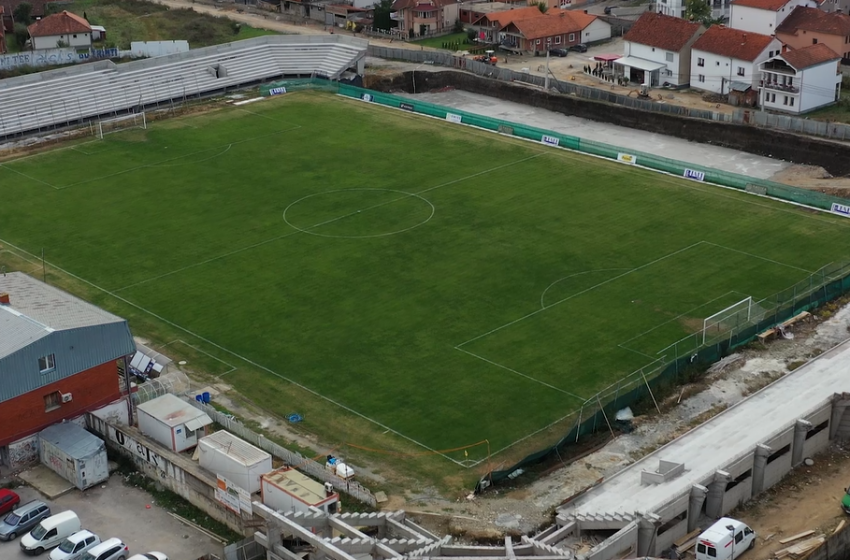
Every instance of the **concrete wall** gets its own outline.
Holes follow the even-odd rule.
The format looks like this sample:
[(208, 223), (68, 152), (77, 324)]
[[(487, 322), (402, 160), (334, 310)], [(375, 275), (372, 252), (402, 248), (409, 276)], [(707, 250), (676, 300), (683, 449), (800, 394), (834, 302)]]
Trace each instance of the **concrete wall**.
[[(592, 120), (683, 138), (692, 141), (717, 145), (800, 164), (821, 166), (834, 175), (850, 175), (850, 146), (834, 142), (745, 125), (693, 119), (668, 114), (639, 111), (627, 107), (594, 101), (572, 96), (553, 94), (455, 71), (429, 72), (418, 70), (416, 74), (416, 87), (419, 92), (450, 86), (467, 91)], [(412, 91), (411, 73), (407, 72), (394, 79), (371, 83), (370, 87), (384, 91), (402, 90)]]
[(622, 529), (606, 540), (589, 551), (584, 560), (608, 560), (633, 557), (637, 549), (638, 529), (637, 521), (633, 521)]
[(764, 481), (764, 488), (769, 488), (781, 480), (792, 468), (792, 450), (794, 429), (792, 427), (785, 430), (779, 435), (764, 443), (772, 449), (772, 454), (778, 454), (776, 456), (768, 458), (768, 462), (765, 468)]
[(655, 513), (661, 517), (663, 521), (663, 525), (659, 528), (654, 545), (655, 550), (650, 551), (650, 554), (655, 555), (671, 547), (674, 541), (687, 534), (688, 520), (689, 493), (679, 497), (665, 506)]
[[(727, 513), (752, 496), (753, 474), (753, 454), (751, 453), (724, 469), (731, 476), (731, 480), (727, 482), (722, 505), (722, 514)], [(734, 481), (740, 478), (736, 484)]]
[(809, 457), (814, 455), (826, 448), (829, 444), (829, 425), (831, 413), (831, 407), (819, 410), (805, 418), (814, 426), (813, 430), (807, 433), (803, 448), (803, 457)]

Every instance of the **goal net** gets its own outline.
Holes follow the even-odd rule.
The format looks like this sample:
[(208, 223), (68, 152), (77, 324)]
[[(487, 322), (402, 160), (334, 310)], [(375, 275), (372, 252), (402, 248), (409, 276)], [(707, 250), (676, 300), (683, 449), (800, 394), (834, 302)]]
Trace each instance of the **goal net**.
[(750, 296), (704, 319), (702, 334), (702, 344), (704, 345), (723, 337), (738, 332), (741, 328), (760, 320), (764, 311), (756, 304)]
[(95, 132), (98, 139), (103, 139), (105, 135), (129, 129), (136, 128), (147, 129), (145, 112), (139, 112), (105, 120), (98, 120)]

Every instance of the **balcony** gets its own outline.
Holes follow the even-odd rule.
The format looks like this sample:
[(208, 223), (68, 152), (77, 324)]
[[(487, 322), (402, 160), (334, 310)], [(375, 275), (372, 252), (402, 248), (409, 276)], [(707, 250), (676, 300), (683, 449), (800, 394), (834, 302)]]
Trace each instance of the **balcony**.
[(784, 84), (771, 82), (766, 82), (762, 80), (761, 83), (761, 87), (771, 90), (779, 91), (784, 93), (799, 94), (799, 88), (795, 86), (791, 85)]

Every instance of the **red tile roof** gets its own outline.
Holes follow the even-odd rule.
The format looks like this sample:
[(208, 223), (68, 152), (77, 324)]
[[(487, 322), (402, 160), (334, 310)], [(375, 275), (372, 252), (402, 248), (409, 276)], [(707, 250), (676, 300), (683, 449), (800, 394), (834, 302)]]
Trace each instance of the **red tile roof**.
[(753, 61), (773, 42), (773, 37), (726, 27), (718, 25), (713, 25), (693, 45), (693, 49), (746, 61)]
[(798, 70), (810, 67), (830, 61), (838, 60), (842, 57), (836, 53), (824, 43), (820, 43), (800, 49), (789, 50), (781, 54), (781, 57), (789, 64)]
[(537, 6), (528, 6), (519, 8), (488, 13), (481, 16), (474, 24), (482, 25), (485, 20), (488, 23), (496, 22), (498, 28), (502, 28), (516, 20), (540, 16), (544, 15)]
[(78, 33), (91, 33), (91, 27), (85, 19), (77, 15), (67, 11), (45, 17), (28, 26), (28, 30), (31, 37), (41, 37), (63, 35)]
[(570, 33), (580, 32), (595, 20), (597, 16), (578, 11), (572, 11), (556, 9), (549, 9), (546, 13), (536, 17), (532, 17), (516, 20), (511, 23), (522, 35), (527, 40), (550, 37)]
[(839, 12), (826, 13), (816, 8), (797, 6), (776, 29), (776, 33), (796, 34), (798, 30), (818, 32), (845, 37), (850, 35), (850, 16)]
[(432, 5), (441, 8), (447, 5), (455, 3), (455, 0), (395, 0), (390, 8), (393, 10), (398, 10), (414, 8), (418, 6), (423, 7), (428, 7)]
[(622, 40), (677, 52), (682, 49), (687, 43), (702, 27), (699, 23), (695, 23), (679, 18), (652, 12), (644, 12), (625, 36)]
[(791, 0), (731, 0), (733, 5), (748, 7), (772, 11), (776, 12), (788, 3)]

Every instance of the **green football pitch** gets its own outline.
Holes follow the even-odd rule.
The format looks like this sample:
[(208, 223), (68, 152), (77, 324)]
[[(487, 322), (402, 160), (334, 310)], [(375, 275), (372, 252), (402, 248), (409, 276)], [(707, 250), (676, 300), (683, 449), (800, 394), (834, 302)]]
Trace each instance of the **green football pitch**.
[[(196, 345), (227, 363), (245, 360), (257, 367), (225, 372), (223, 379), (248, 396), (290, 383), (302, 385), (334, 411), (341, 407), (374, 423), (375, 431), (395, 433), (433, 451), (455, 448), (488, 439), (494, 454), (580, 409), (597, 392), (659, 357), (661, 349), (701, 328), (704, 318), (746, 297), (765, 298), (850, 253), (850, 221), (774, 201), (322, 93), (304, 92), (154, 124), (0, 164), (0, 243), (36, 255), (44, 248), (48, 262), (103, 289), (102, 306), (123, 300), (179, 329)], [(297, 410), (299, 404), (282, 400), (270, 405), (280, 415)], [(484, 449), (474, 447), (468, 460), (483, 459)]]

